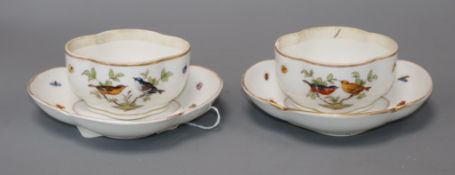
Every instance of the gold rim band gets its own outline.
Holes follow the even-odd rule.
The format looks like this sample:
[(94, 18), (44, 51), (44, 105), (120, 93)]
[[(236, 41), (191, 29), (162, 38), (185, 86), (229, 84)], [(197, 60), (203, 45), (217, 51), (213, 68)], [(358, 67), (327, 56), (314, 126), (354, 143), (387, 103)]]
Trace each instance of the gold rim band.
[[(274, 49), (276, 53), (280, 55), (284, 58), (288, 58), (294, 60), (300, 61), (311, 64), (320, 66), (331, 67), (350, 67), (359, 66), (371, 63), (377, 61), (385, 59), (392, 58), (397, 55), (398, 51), (398, 45), (395, 40), (385, 35), (377, 33), (368, 32), (357, 28), (342, 26), (323, 26), (319, 27), (315, 27), (304, 29), (298, 32), (288, 34), (281, 36), (276, 40)], [(284, 53), (281, 49), (283, 40), (290, 37), (297, 35), (301, 41), (303, 39), (303, 35), (306, 33), (318, 30), (329, 30), (334, 29), (334, 37), (338, 37), (343, 30), (347, 30), (351, 32), (359, 33), (366, 36), (374, 36), (379, 38), (383, 40), (389, 45), (391, 51), (387, 55), (371, 58), (368, 60), (360, 63), (350, 64), (332, 64), (320, 63), (311, 61), (307, 58), (294, 56)]]
[[(160, 63), (165, 61), (174, 60), (172, 59), (182, 58), (190, 52), (191, 48), (190, 44), (182, 38), (174, 36), (166, 35), (156, 32), (147, 30), (139, 29), (118, 29), (106, 31), (96, 34), (80, 36), (72, 39), (68, 41), (65, 45), (65, 51), (66, 55), (76, 59), (84, 60), (99, 64), (102, 64), (110, 66), (126, 67), (137, 66), (143, 66)], [(176, 54), (163, 57), (157, 60), (141, 62), (128, 64), (124, 63), (112, 63), (98, 60), (92, 57), (79, 55), (73, 52), (73, 45), (78, 42), (82, 42), (84, 40), (88, 40), (92, 39), (93, 40), (103, 42), (103, 40), (96, 38), (102, 35), (112, 35), (115, 33), (120, 33), (124, 35), (128, 32), (145, 33), (152, 35), (156, 35), (160, 37), (164, 38), (168, 40), (173, 40), (182, 43), (183, 48), (180, 52)]]

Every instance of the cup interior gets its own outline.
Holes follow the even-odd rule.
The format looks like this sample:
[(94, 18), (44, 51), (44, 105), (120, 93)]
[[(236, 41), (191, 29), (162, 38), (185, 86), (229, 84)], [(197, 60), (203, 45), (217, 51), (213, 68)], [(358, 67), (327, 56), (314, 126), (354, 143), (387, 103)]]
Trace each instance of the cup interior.
[(386, 36), (380, 34), (367, 32), (366, 31), (354, 28), (337, 26), (331, 26), (329, 27), (317, 27), (303, 30), (299, 32), (286, 35), (283, 36), (278, 39), (275, 45), (278, 53), (285, 56), (297, 59), (304, 60), (315, 63), (326, 64), (344, 65), (357, 64), (370, 61), (375, 59), (388, 57), (396, 53), (398, 49), (397, 43), (392, 39)]
[(75, 38), (69, 41), (66, 45), (66, 50), (67, 54), (76, 57), (88, 59), (98, 62), (110, 64), (132, 64), (156, 61), (167, 58), (181, 56), (189, 51), (190, 47), (188, 42), (181, 38), (165, 35), (151, 31), (139, 29), (121, 29), (117, 30), (112, 30), (93, 35), (89, 35)]

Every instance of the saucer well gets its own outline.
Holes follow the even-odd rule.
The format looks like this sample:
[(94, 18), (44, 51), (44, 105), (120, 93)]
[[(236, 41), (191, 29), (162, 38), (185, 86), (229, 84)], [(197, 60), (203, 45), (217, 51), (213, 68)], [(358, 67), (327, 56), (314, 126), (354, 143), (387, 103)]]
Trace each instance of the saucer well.
[(308, 109), (302, 108), (290, 100), (281, 90), (277, 82), (275, 74), (275, 60), (265, 60), (254, 65), (248, 69), (242, 78), (242, 87), (244, 91), (252, 101), (260, 108), (272, 116), (286, 121), (293, 124), (325, 135), (336, 136), (347, 136), (356, 135), (385, 124), (402, 118), (417, 110), (429, 97), (432, 91), (432, 80), (428, 72), (416, 64), (408, 61), (398, 60), (396, 65), (397, 77), (393, 86), (387, 94), (370, 106), (364, 109), (349, 113), (331, 114), (319, 112), (314, 109)]
[[(208, 69), (198, 66), (193, 65), (189, 67), (189, 78), (182, 93), (168, 105), (164, 111), (159, 113), (135, 120), (117, 120), (98, 113), (91, 112), (80, 98), (75, 95), (72, 90), (67, 79), (66, 68), (60, 67), (47, 70), (35, 76), (30, 82), (27, 90), (29, 94), (39, 107), (52, 117), (65, 123), (76, 126), (84, 137), (90, 138), (92, 137), (103, 136), (120, 139), (130, 139), (143, 137), (175, 128), (179, 125), (190, 121), (205, 113), (212, 108), (212, 104), (220, 94), (223, 86), (223, 81), (216, 73)], [(202, 128), (204, 128), (194, 124), (190, 124)]]

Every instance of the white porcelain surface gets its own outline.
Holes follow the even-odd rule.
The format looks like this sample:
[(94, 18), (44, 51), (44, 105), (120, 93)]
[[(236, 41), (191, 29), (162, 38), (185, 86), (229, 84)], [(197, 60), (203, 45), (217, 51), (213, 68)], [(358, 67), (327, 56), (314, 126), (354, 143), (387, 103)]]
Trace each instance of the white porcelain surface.
[[(361, 108), (372, 103), (382, 96), (389, 90), (393, 83), (395, 78), (395, 73), (394, 69), (397, 58), (398, 46), (395, 41), (388, 37), (383, 35), (368, 32), (354, 28), (339, 26), (331, 26), (329, 27), (317, 27), (303, 30), (299, 32), (285, 35), (277, 39), (275, 46), (276, 74), (278, 82), (283, 92), (287, 94), (291, 99), (300, 105), (309, 108), (315, 109), (322, 112), (333, 113), (343, 113), (353, 111)], [(315, 86), (323, 90), (314, 90)]]
[(299, 108), (296, 104), (289, 100), (286, 94), (282, 92), (277, 82), (277, 78), (275, 74), (275, 60), (267, 60), (258, 63), (249, 68), (244, 75), (242, 82), (243, 89), (252, 101), (260, 108), (272, 116), (289, 122), (295, 125), (309, 129), (322, 134), (334, 136), (346, 136), (355, 135), (385, 124), (402, 118), (410, 114), (419, 108), (428, 98), (431, 94), (432, 90), (432, 80), (429, 74), (421, 67), (412, 62), (401, 60), (397, 61), (397, 79), (394, 80), (394, 84), (390, 91), (381, 99), (364, 111), (357, 111), (352, 113), (334, 114), (318, 112), (310, 109)]
[(181, 94), (168, 106), (164, 112), (136, 120), (118, 120), (91, 112), (72, 91), (68, 82), (65, 68), (57, 68), (51, 69), (39, 74), (31, 80), (28, 89), (30, 95), (40, 107), (52, 117), (63, 122), (77, 126), (84, 137), (106, 136), (112, 138), (127, 139), (144, 137), (152, 134), (157, 133), (174, 128), (181, 124), (192, 120), (209, 110), (211, 105), (220, 93), (223, 86), (223, 82), (217, 74), (205, 68), (197, 66), (191, 66), (188, 68), (189, 78), (187, 84)]
[(187, 70), (190, 60), (190, 46), (188, 42), (178, 37), (164, 35), (156, 32), (138, 29), (120, 29), (108, 31), (93, 35), (78, 37), (69, 41), (66, 45), (66, 65), (70, 84), (75, 94), (83, 99), (89, 106), (92, 111), (103, 113), (110, 113), (112, 117), (119, 119), (136, 119), (147, 114), (149, 112), (162, 109), (182, 91), (188, 78)]

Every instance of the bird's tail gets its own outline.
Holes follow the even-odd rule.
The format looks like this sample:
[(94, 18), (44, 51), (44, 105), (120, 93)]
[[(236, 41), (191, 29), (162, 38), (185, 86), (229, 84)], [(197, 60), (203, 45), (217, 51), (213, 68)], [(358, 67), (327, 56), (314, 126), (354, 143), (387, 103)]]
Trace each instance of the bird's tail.
[(165, 91), (163, 90), (157, 90), (158, 93), (161, 94)]
[(305, 80), (302, 81), (311, 86), (312, 85), (309, 81)]
[(369, 91), (371, 87), (365, 87), (364, 89), (367, 91)]

